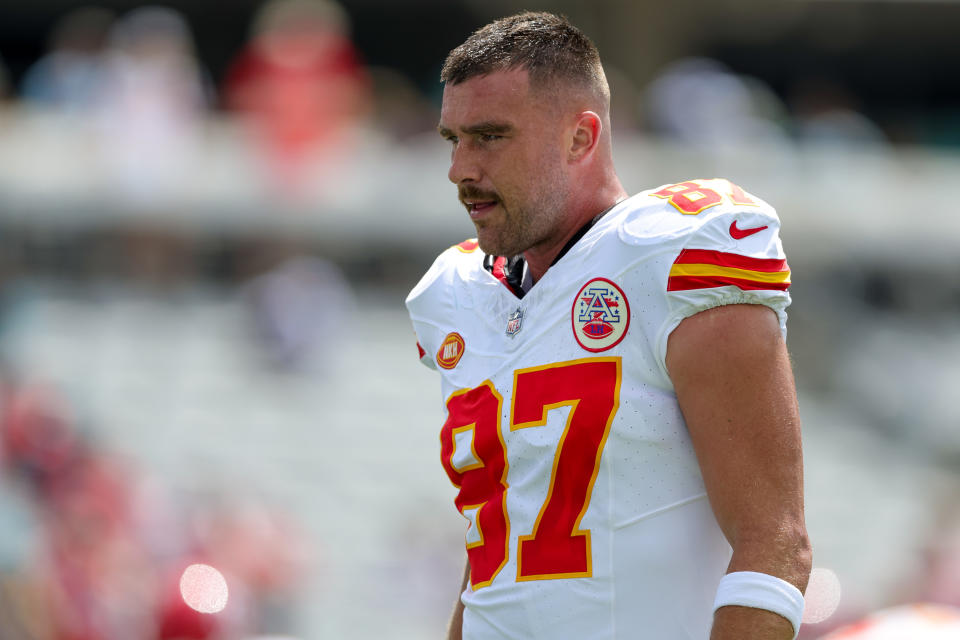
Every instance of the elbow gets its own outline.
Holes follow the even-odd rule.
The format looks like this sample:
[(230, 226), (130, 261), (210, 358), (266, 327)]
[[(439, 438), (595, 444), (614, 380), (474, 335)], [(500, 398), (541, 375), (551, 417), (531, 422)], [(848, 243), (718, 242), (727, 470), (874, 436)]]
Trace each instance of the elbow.
[(810, 574), (812, 570), (813, 554), (811, 541), (805, 527), (801, 526), (794, 537), (793, 551), (795, 572), (794, 580), (791, 580), (801, 591), (805, 593)]
[(800, 523), (783, 530), (777, 543), (772, 546), (780, 556), (779, 568), (779, 577), (795, 585), (800, 591), (805, 593), (812, 567), (813, 555), (811, 542), (805, 526)]

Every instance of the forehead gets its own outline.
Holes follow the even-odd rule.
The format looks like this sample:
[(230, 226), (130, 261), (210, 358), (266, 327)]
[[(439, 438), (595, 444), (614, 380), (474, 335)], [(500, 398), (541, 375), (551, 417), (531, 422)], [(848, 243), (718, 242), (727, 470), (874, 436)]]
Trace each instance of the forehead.
[(439, 127), (453, 130), (483, 121), (495, 121), (516, 122), (528, 116), (534, 109), (534, 99), (530, 92), (528, 72), (523, 68), (504, 71), (497, 71), (486, 75), (474, 77), (454, 85), (447, 84), (444, 88)]

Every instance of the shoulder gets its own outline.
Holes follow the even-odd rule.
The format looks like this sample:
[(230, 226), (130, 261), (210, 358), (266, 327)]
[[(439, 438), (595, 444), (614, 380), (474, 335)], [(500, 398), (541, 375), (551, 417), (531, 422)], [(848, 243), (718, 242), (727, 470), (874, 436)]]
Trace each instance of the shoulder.
[(685, 245), (692, 238), (700, 235), (699, 242), (717, 246), (701, 247), (697, 248), (732, 248), (739, 241), (756, 236), (772, 239), (779, 236), (780, 222), (775, 209), (763, 200), (730, 181), (722, 178), (709, 179), (695, 179), (664, 185), (638, 193), (627, 201), (629, 205), (622, 216), (618, 234), (625, 243), (638, 245), (653, 244), (666, 247), (674, 240), (683, 248), (693, 248)]
[(695, 179), (661, 186), (632, 196), (618, 226), (619, 239), (625, 244), (635, 246), (659, 257), (656, 261), (669, 312), (660, 343), (661, 355), (665, 354), (665, 337), (685, 318), (714, 307), (733, 304), (752, 304), (768, 306), (778, 314), (782, 332), (786, 332), (786, 309), (790, 303), (791, 273), (780, 237), (780, 221), (774, 208), (761, 199), (726, 179)]
[[(471, 285), (478, 283), (484, 274), (483, 263), (484, 255), (475, 239), (469, 239), (447, 249), (437, 257), (430, 268), (411, 291), (405, 301), (415, 332), (421, 362), (433, 370), (439, 366), (447, 368), (441, 361), (439, 351), (452, 340), (462, 340), (458, 334), (449, 332), (450, 319), (456, 317), (457, 313), (473, 307)], [(457, 346), (450, 346), (455, 352)]]
[(667, 290), (675, 291), (689, 287), (711, 289), (726, 283), (740, 288), (751, 287), (786, 289), (789, 285), (789, 270), (780, 237), (780, 221), (773, 207), (726, 179), (697, 179), (661, 186), (638, 194), (629, 200), (630, 206), (621, 218), (618, 230), (620, 240), (626, 244), (649, 248), (672, 261)]
[(441, 253), (406, 298), (406, 304), (411, 314), (416, 316), (420, 310), (427, 308), (435, 309), (455, 302), (451, 297), (459, 286), (475, 281), (482, 276), (484, 255), (475, 239), (469, 239), (450, 247)]

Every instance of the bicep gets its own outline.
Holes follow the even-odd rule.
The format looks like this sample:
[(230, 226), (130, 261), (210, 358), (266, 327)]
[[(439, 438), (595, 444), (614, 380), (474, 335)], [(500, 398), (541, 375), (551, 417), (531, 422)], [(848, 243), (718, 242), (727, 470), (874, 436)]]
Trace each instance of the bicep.
[(805, 539), (803, 524), (802, 460), (800, 427), (793, 373), (776, 314), (764, 306), (739, 304), (714, 308), (685, 318), (670, 336), (667, 351), (667, 364), (717, 520), (734, 549), (734, 563), (739, 551), (747, 556), (748, 569), (777, 573), (778, 558), (797, 536)]

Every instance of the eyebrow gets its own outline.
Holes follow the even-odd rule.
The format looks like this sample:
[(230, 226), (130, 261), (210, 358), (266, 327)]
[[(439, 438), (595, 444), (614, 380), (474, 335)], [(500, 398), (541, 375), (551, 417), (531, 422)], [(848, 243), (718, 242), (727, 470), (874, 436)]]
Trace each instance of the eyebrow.
[[(501, 122), (486, 121), (471, 125), (462, 128), (463, 133), (469, 135), (499, 135), (512, 132), (514, 128), (512, 124)], [(437, 130), (444, 138), (456, 135), (455, 132), (444, 126), (438, 124)]]

